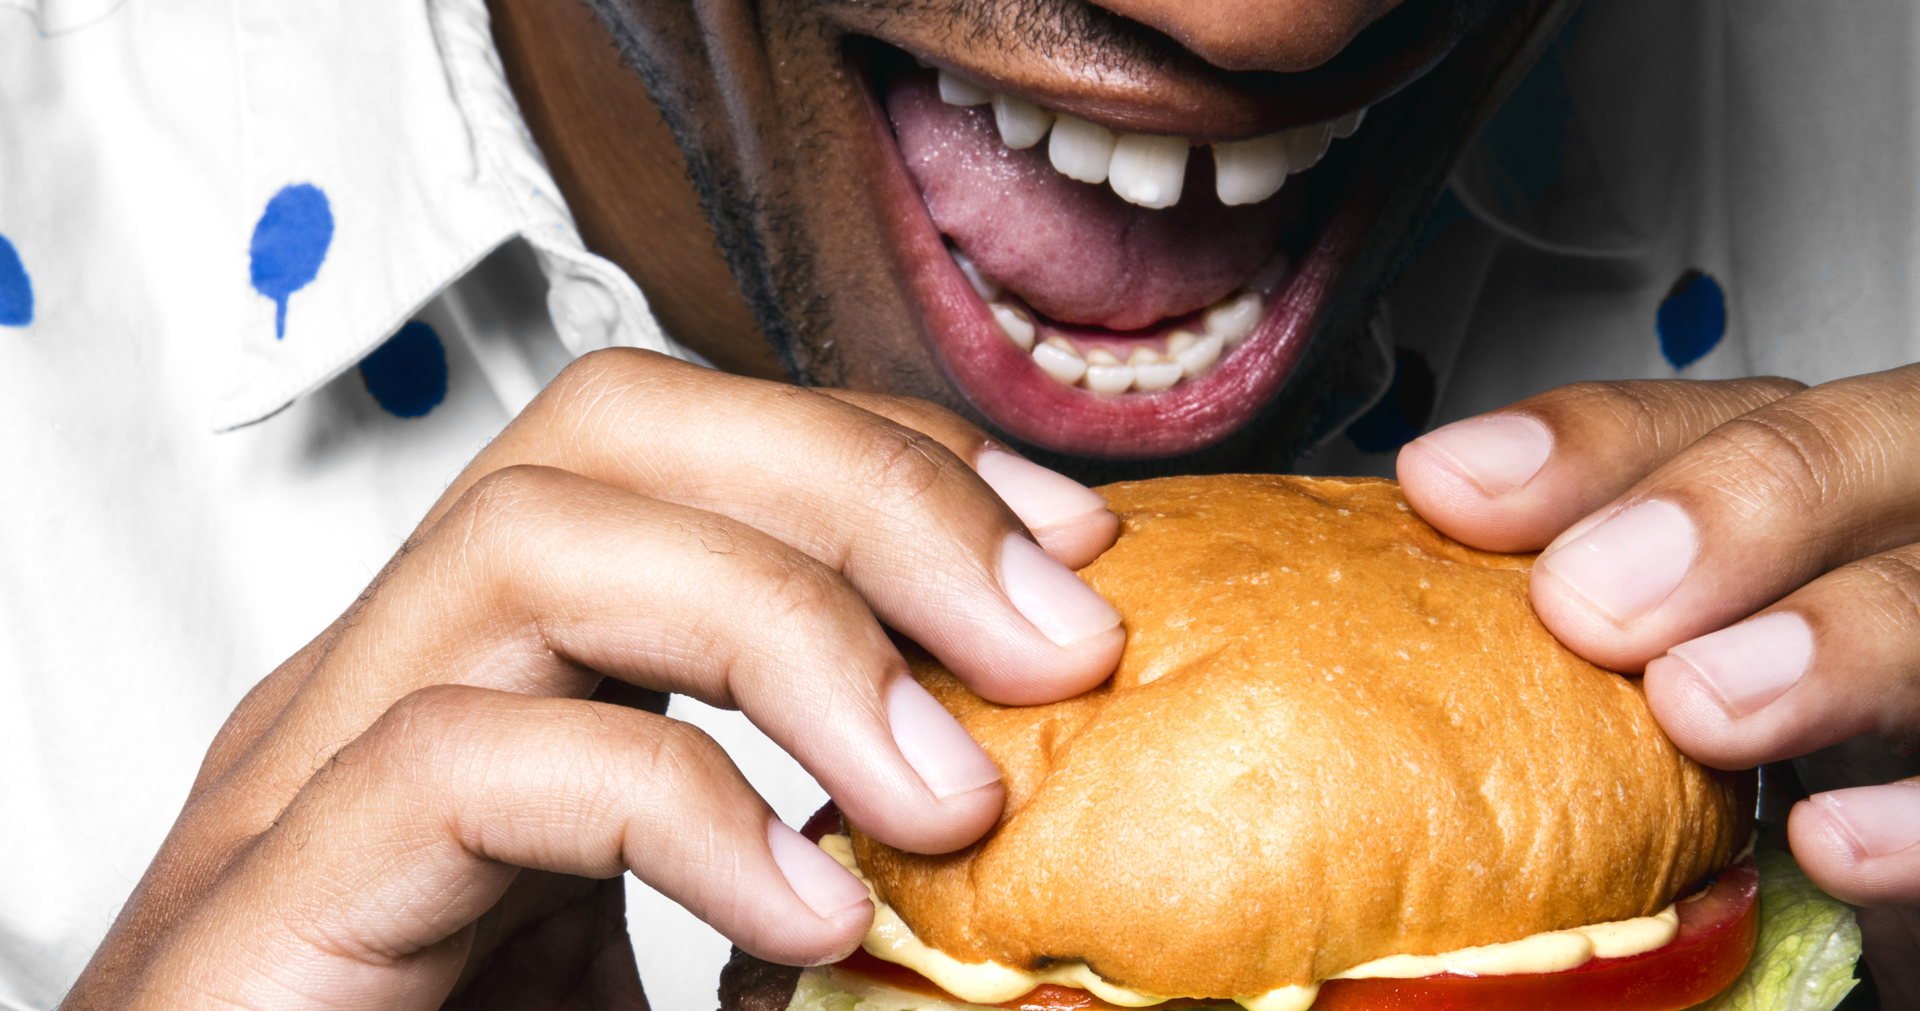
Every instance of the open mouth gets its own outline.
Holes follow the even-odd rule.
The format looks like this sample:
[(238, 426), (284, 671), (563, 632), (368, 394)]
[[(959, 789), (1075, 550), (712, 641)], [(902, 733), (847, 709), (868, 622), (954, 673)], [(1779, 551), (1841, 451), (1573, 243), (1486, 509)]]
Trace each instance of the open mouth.
[(1020, 442), (1075, 455), (1135, 459), (1182, 455), (1214, 444), (1248, 423), (1280, 393), (1320, 324), (1337, 283), (1379, 217), (1401, 129), (1391, 103), (1370, 117), (1369, 108), (1432, 67), (1446, 52), (1389, 52), (1373, 72), (1345, 70), (1303, 103), (1294, 87), (1230, 116), (1194, 116), (1196, 133), (1138, 132), (1178, 122), (1181, 111), (1067, 97), (1055, 105), (1029, 81), (1013, 84), (873, 42), (853, 52), (869, 86), (874, 124), (884, 150), (876, 194), (935, 356), (959, 391), (993, 424)]

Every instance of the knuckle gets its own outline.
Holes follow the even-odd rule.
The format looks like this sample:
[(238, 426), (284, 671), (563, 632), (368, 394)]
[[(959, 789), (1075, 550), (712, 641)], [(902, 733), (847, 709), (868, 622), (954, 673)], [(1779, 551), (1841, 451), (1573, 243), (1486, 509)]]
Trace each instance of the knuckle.
[[(755, 618), (759, 633), (742, 640), (735, 628), (714, 631), (712, 651), (719, 662), (726, 697), (737, 705), (740, 698), (776, 696), (788, 704), (799, 704), (803, 698), (819, 704), (821, 694), (833, 692), (844, 675), (861, 670), (872, 664), (878, 628), (866, 607), (839, 573), (805, 555), (768, 558), (758, 577), (761, 584)], [(794, 678), (795, 669), (827, 672), (827, 676)], [(831, 664), (822, 664), (823, 657), (833, 657)]]
[(648, 732), (625, 737), (624, 760), (635, 782), (646, 783), (653, 795), (669, 797), (696, 795), (708, 790), (733, 767), (724, 750), (713, 738), (697, 727), (677, 720), (651, 720)]
[[(1844, 606), (1867, 641), (1885, 643), (1910, 643), (1920, 627), (1920, 546), (1865, 558), (1851, 565), (1856, 591), (1849, 594)], [(1906, 668), (1880, 681), (1874, 707), (1878, 715), (1874, 722), (1879, 736), (1900, 750), (1910, 752), (1920, 746), (1920, 726), (1916, 726), (1914, 714), (1920, 707), (1920, 679), (1909, 661), (1899, 665)]]
[[(709, 658), (718, 676), (709, 690), (725, 705), (738, 707), (747, 699), (774, 699), (782, 706), (860, 704), (839, 695), (853, 691), (841, 683), (879, 666), (890, 651), (873, 613), (844, 575), (807, 554), (776, 546), (743, 554), (741, 578), (752, 607), (750, 621), (743, 624), (738, 614), (722, 613), (700, 619), (690, 633), (692, 648)], [(794, 677), (795, 670), (810, 671), (821, 676)]]
[(908, 504), (918, 501), (948, 480), (963, 465), (944, 445), (926, 434), (911, 429), (890, 425), (871, 428), (856, 448), (865, 486), (874, 489), (896, 502)]
[(1634, 381), (1602, 380), (1588, 380), (1567, 385), (1550, 394), (1550, 399), (1573, 405), (1584, 412), (1604, 412), (1637, 419), (1651, 418), (1654, 414), (1652, 401), (1642, 384)]
[(1549, 405), (1576, 415), (1583, 424), (1593, 424), (1632, 434), (1643, 444), (1659, 444), (1665, 427), (1670, 423), (1667, 413), (1660, 409), (1646, 384), (1632, 381), (1586, 381), (1565, 386), (1550, 396)]
[(1716, 481), (1734, 502), (1747, 504), (1746, 512), (1777, 509), (1783, 503), (1805, 515), (1832, 501), (1848, 475), (1831, 435), (1819, 424), (1790, 409), (1778, 408), (1748, 414), (1721, 425), (1702, 440), (1705, 462), (1719, 474)]
[(588, 352), (571, 361), (555, 379), (554, 385), (564, 392), (579, 392), (611, 385), (622, 385), (635, 381), (646, 374), (655, 357), (652, 353), (638, 349), (622, 347), (609, 347)]
[(940, 404), (924, 399), (912, 397), (899, 397), (903, 407), (929, 419), (936, 421), (959, 431), (978, 433), (978, 429), (958, 413)]
[(1780, 401), (1807, 388), (1803, 382), (1775, 377), (1703, 382), (1660, 380), (1587, 381), (1571, 384), (1543, 395), (1538, 402), (1545, 411), (1579, 425), (1628, 434), (1636, 448), (1675, 452), (1728, 420)]
[(402, 766), (410, 776), (422, 769), (443, 766), (442, 756), (471, 728), (480, 706), (480, 690), (461, 685), (439, 684), (414, 690), (391, 705), (353, 745), (336, 756), (336, 764), (353, 764), (352, 759), (362, 758), (377, 771), (389, 771)]
[[(704, 880), (726, 881), (739, 880), (742, 870), (739, 843), (743, 830), (764, 829), (765, 807), (719, 743), (697, 726), (661, 718), (645, 733), (632, 735), (614, 760), (620, 767), (615, 779), (624, 780), (623, 792), (630, 798), (637, 792), (645, 799), (639, 804), (622, 804), (633, 825), (665, 821), (681, 823), (671, 842), (673, 862)], [(632, 827), (620, 849), (628, 855), (629, 866), (639, 868), (660, 858), (660, 851), (636, 852), (631, 841), (649, 833)], [(688, 812), (700, 812), (699, 827), (684, 825)]]
[(1645, 417), (1649, 406), (1648, 400), (1640, 391), (1637, 383), (1630, 381), (1600, 380), (1587, 380), (1566, 385), (1548, 394), (1548, 399), (1577, 405), (1584, 410), (1611, 410)]
[(845, 592), (838, 576), (823, 565), (803, 556), (782, 556), (769, 561), (764, 575), (766, 614), (783, 627), (810, 630), (830, 626), (844, 606)]
[(934, 429), (974, 438), (984, 441), (985, 437), (973, 424), (954, 411), (940, 404), (920, 398), (900, 395), (880, 395), (875, 402), (882, 408), (879, 412), (891, 417), (904, 419), (908, 427)]
[(634, 348), (612, 347), (589, 352), (569, 363), (549, 385), (541, 398), (548, 406), (563, 417), (580, 418), (591, 416), (598, 405), (625, 395), (649, 383), (656, 374), (661, 357), (655, 353)]
[(1769, 402), (1782, 399), (1806, 391), (1810, 387), (1803, 381), (1781, 376), (1755, 376), (1738, 382), (1749, 385)]
[(1920, 548), (1872, 556), (1856, 563), (1857, 571), (1871, 582), (1871, 591), (1865, 605), (1872, 609), (1876, 623), (1891, 634), (1913, 635), (1915, 623), (1920, 623)]
[(546, 514), (548, 506), (570, 479), (564, 472), (536, 465), (519, 464), (495, 470), (483, 476), (465, 491), (448, 517), (455, 522), (440, 524), (464, 545), (477, 545), (483, 550), (502, 545), (517, 543), (519, 534)]
[(514, 517), (533, 504), (552, 496), (562, 476), (553, 469), (536, 465), (517, 464), (489, 472), (476, 481), (462, 496), (462, 505), (470, 512), (483, 517)]

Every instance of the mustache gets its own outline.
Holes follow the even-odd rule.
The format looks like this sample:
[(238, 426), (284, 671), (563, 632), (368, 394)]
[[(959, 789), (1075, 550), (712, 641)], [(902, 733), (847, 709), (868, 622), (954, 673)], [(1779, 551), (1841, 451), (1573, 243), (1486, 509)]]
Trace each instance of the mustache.
[(1228, 76), (1254, 89), (1288, 90), (1318, 87), (1321, 79), (1343, 76), (1392, 53), (1423, 45), (1445, 51), (1481, 23), (1502, 0), (1408, 0), (1380, 17), (1328, 63), (1311, 70), (1289, 73), (1269, 71), (1227, 71), (1207, 63), (1168, 35), (1087, 0), (830, 0), (814, 4), (824, 12), (834, 7), (857, 13), (861, 21), (885, 27), (943, 25), (954, 41), (1122, 76), (1154, 68)]
[(942, 24), (959, 40), (971, 46), (988, 46), (1007, 51), (1020, 51), (1051, 60), (1123, 73), (1193, 57), (1170, 38), (1148, 27), (1081, 0), (882, 0), (859, 5), (885, 22), (899, 20), (915, 25)]

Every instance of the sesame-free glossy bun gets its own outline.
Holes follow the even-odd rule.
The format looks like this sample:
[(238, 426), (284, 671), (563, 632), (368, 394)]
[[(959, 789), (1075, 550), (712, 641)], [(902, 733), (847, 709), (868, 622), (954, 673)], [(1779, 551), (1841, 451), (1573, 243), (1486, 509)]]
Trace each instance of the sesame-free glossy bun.
[(1392, 482), (1236, 476), (1162, 479), (1102, 489), (1124, 524), (1118, 544), (1080, 574), (1123, 613), (1129, 640), (1113, 681), (1081, 698), (1018, 709), (982, 702), (931, 662), (915, 672), (1004, 769), (1008, 801), (999, 827), (963, 852), (935, 857), (897, 853), (856, 832), (856, 856), (880, 892), (924, 941), (960, 959), (1034, 967), (1050, 959), (1083, 959), (1108, 980), (1154, 994), (1233, 997), (1319, 980), (1389, 953), (1431, 953), (1652, 913), (1729, 860), (1749, 831), (1735, 778), (1709, 772), (1680, 755), (1655, 724), (1636, 680), (1591, 666), (1564, 648), (1538, 623), (1527, 600), (1529, 557), (1488, 554), (1452, 542), (1412, 515)]

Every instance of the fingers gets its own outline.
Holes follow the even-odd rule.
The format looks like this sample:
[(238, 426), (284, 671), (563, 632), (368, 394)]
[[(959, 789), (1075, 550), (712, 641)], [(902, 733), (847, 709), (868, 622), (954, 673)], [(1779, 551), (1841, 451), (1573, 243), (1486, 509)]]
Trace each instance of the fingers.
[(337, 657), (378, 656), (382, 675), (371, 685), (360, 664), (332, 664), (315, 676), (285, 711), (280, 731), (255, 757), (281, 778), (279, 801), (250, 779), (254, 816), (272, 812), (311, 771), (312, 763), (408, 693), (446, 682), (538, 695), (586, 695), (600, 675), (741, 710), (815, 776), (857, 825), (895, 846), (928, 853), (950, 850), (974, 840), (991, 825), (1003, 802), (999, 770), (946, 711), (908, 675), (906, 664), (858, 594), (837, 572), (771, 537), (725, 517), (634, 495), (566, 472), (524, 467), (494, 472), (387, 576), (332, 646)]
[(1818, 794), (1795, 805), (1788, 818), (1789, 841), (1797, 859), (1812, 881), (1830, 894), (1854, 904), (1874, 906), (1911, 906), (1920, 902), (1920, 780), (1905, 780), (1882, 785), (1850, 788)]
[[(573, 364), (467, 471), (433, 514), (439, 518), (481, 474), (519, 463), (557, 467), (638, 493), (725, 515), (764, 532), (842, 572), (886, 623), (920, 643), (986, 698), (1011, 703), (1053, 700), (1085, 691), (1110, 674), (1124, 640), (1117, 615), (1028, 538), (1020, 521), (965, 461), (977, 457), (985, 438), (948, 423), (943, 434), (959, 448), (818, 392), (719, 374), (645, 352), (622, 351), (590, 355)], [(1103, 509), (1095, 497), (1063, 476), (1028, 467), (1007, 482), (1011, 497)], [(1056, 515), (1043, 527), (1073, 521)]]
[(652, 714), (585, 701), (541, 699), (469, 688), (440, 687), (409, 696), (336, 757), (224, 880), (204, 908), (148, 970), (152, 993), (194, 992), (239, 1007), (323, 1002), (326, 1006), (439, 1007), (458, 975), (473, 922), (497, 901), (520, 867), (602, 879), (630, 870), (762, 959), (805, 965), (843, 956), (862, 938), (872, 913), (865, 886), (775, 818), (712, 740), (690, 727)]
[(1745, 768), (1802, 755), (1867, 733), (1876, 733), (1907, 749), (1919, 742), (1920, 722), (1920, 547), (1906, 547), (1842, 567), (1799, 590), (1755, 617), (1680, 644), (1647, 665), (1645, 682), (1648, 700), (1663, 727), (1686, 754), (1721, 768)]
[[(1776, 382), (1576, 387), (1434, 433), (1403, 452), (1401, 466), (1409, 500), (1441, 529), (1479, 545), (1518, 551), (1554, 537), (1534, 568), (1531, 599), (1542, 620), (1569, 646), (1594, 661), (1628, 672), (1645, 667), (1647, 699), (1680, 749), (1709, 764), (1733, 769), (1798, 756), (1876, 732), (1906, 755), (1920, 745), (1920, 532), (1920, 473), (1909, 452), (1920, 441), (1920, 366), (1803, 389)], [(1920, 902), (1920, 779), (1819, 793), (1794, 808), (1789, 825), (1792, 846), (1810, 877), (1829, 892), (1860, 904)]]
[(1075, 570), (1090, 563), (1115, 542), (1120, 522), (1097, 493), (990, 442), (978, 429), (950, 411), (923, 400), (854, 391), (824, 390), (825, 394), (932, 437), (970, 464), (1051, 555)]
[[(1908, 546), (1849, 564), (1809, 584), (1753, 618), (1677, 645), (1645, 668), (1646, 697), (1663, 727), (1685, 753), (1716, 767), (1742, 768), (1807, 754), (1869, 734), (1878, 734), (1899, 752), (1910, 753), (1920, 741), (1920, 546)], [(1789, 819), (1789, 838), (1800, 864), (1817, 884), (1835, 896), (1861, 905), (1920, 903), (1920, 780), (1820, 792), (1795, 807)]]
[(1406, 445), (1397, 459), (1398, 476), (1410, 504), (1435, 527), (1460, 541), (1492, 551), (1538, 551), (1572, 524), (1604, 505), (1719, 425), (1805, 388), (1802, 383), (1764, 378), (1712, 382), (1636, 382), (1584, 383), (1555, 389), (1497, 412), (1444, 426)]
[(1673, 645), (1747, 616), (1842, 563), (1920, 538), (1920, 470), (1903, 457), (1903, 448), (1920, 444), (1920, 367), (1833, 382), (1774, 402), (1715, 429), (1600, 511), (1558, 538), (1541, 557), (1532, 578), (1532, 600), (1543, 621), (1569, 646), (1596, 662), (1622, 670), (1637, 670)]

